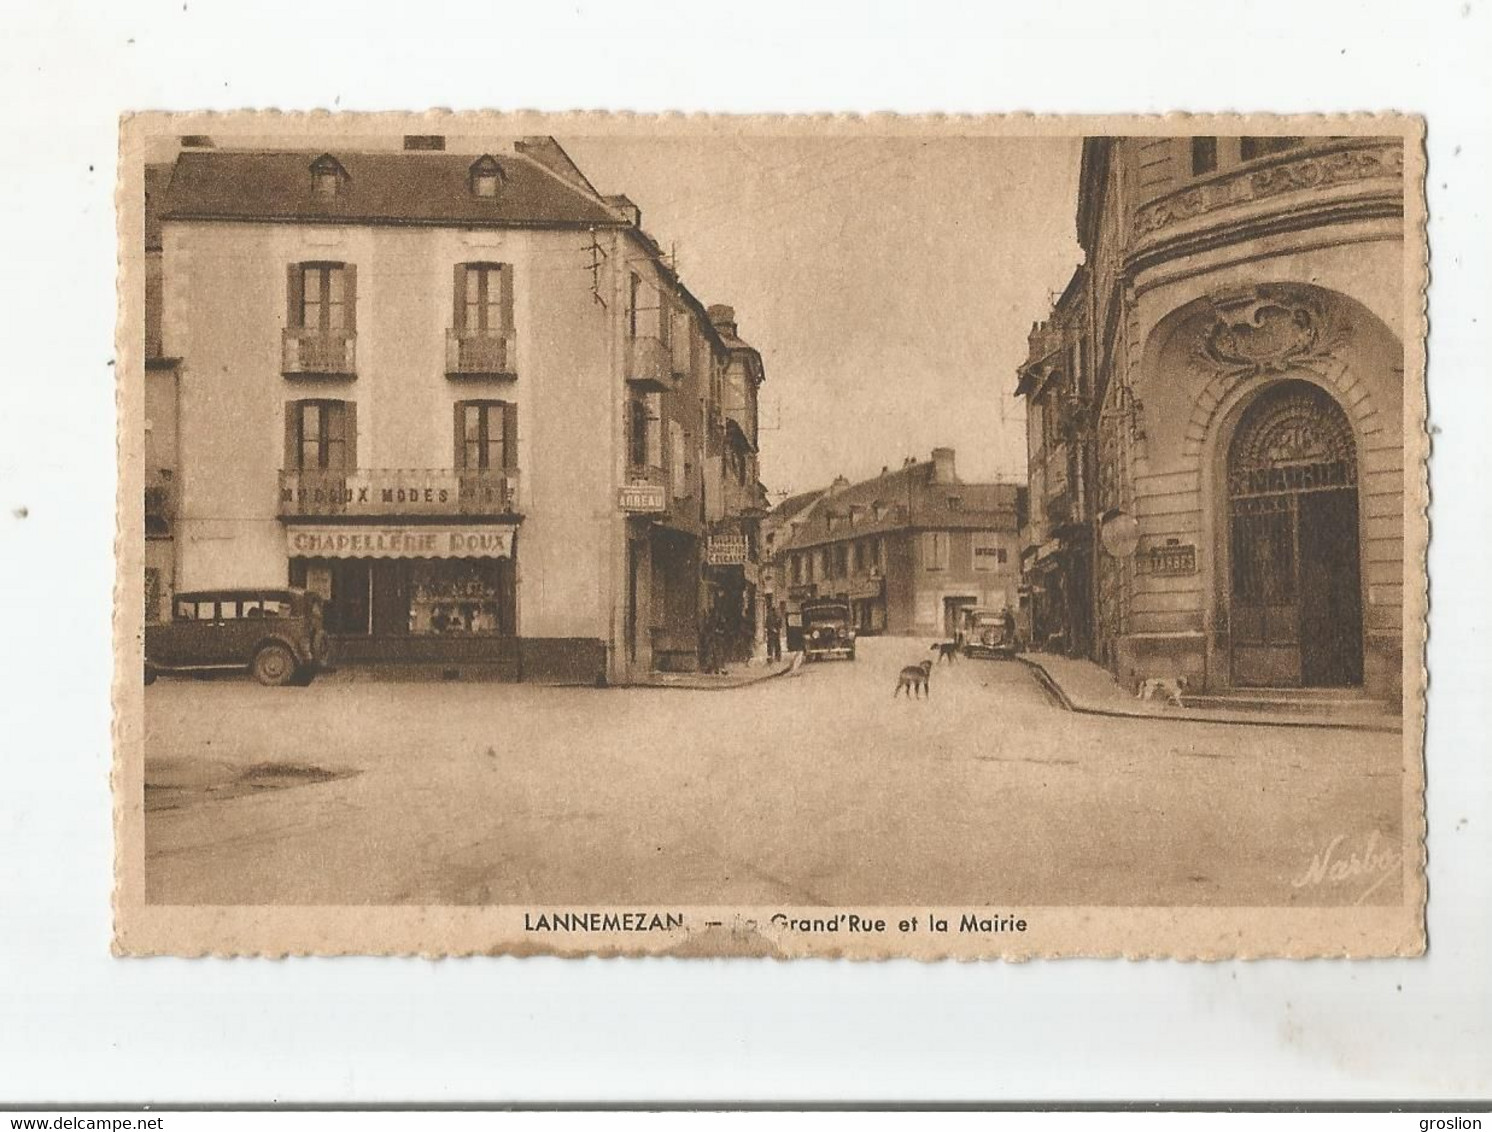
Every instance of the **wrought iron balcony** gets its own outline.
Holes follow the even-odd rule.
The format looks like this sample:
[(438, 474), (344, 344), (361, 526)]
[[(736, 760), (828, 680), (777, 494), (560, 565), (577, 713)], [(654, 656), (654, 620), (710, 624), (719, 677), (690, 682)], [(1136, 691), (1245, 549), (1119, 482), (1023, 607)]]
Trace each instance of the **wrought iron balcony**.
[(628, 339), (626, 380), (638, 389), (648, 392), (668, 392), (676, 387), (672, 353), (668, 345), (656, 337), (639, 336)]
[(494, 517), (515, 515), (519, 510), (518, 469), (383, 469), (327, 470), (282, 470), (279, 475), (279, 515), (284, 519), (336, 516), (379, 518), (395, 518), (411, 516)]
[(283, 330), (282, 353), (282, 373), (287, 376), (353, 376), (356, 372), (355, 353), (356, 335), (351, 331), (293, 328)]
[(452, 328), (447, 330), (446, 355), (446, 371), (449, 376), (499, 377), (510, 378), (516, 377), (516, 342), (511, 334), (499, 331)]

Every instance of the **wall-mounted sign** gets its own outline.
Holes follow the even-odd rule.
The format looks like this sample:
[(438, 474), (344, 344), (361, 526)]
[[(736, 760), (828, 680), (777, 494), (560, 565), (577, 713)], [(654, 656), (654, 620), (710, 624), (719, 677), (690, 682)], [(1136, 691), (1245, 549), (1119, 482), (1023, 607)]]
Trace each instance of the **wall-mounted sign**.
[(396, 526), (378, 525), (295, 525), (287, 530), (288, 553), (292, 557), (321, 558), (488, 558), (512, 556), (515, 526), (482, 524), (453, 526), (421, 525)]
[(746, 535), (738, 534), (718, 534), (708, 536), (707, 549), (707, 563), (712, 566), (723, 566), (744, 565), (749, 559), (749, 541)]
[(1165, 576), (1180, 576), (1191, 575), (1197, 573), (1196, 547), (1192, 544), (1182, 544), (1172, 539), (1165, 545), (1151, 547), (1147, 553), (1149, 574)]
[(630, 513), (658, 513), (667, 511), (667, 497), (665, 488), (662, 484), (642, 483), (631, 483), (620, 488), (618, 502), (619, 510)]

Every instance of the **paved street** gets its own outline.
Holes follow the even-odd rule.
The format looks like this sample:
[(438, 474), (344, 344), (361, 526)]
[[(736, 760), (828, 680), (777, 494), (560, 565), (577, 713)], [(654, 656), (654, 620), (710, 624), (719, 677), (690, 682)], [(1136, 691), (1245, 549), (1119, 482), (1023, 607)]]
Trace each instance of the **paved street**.
[[(858, 661), (823, 663), (749, 687), (723, 691), (551, 688), (520, 685), (320, 683), (307, 688), (265, 689), (245, 679), (163, 679), (147, 690), (147, 886), (152, 903), (858, 904), (865, 903), (1272, 905), (1354, 902), (1376, 877), (1361, 873), (1334, 880), (1318, 857), (1336, 837), (1335, 857), (1398, 842), (1400, 737), (1391, 734), (1089, 717), (1056, 709), (1021, 663), (964, 660), (934, 669), (930, 699), (910, 703), (891, 694), (900, 665), (932, 656), (924, 641), (863, 639)], [(1398, 873), (1387, 869), (1368, 900), (1398, 900)]]

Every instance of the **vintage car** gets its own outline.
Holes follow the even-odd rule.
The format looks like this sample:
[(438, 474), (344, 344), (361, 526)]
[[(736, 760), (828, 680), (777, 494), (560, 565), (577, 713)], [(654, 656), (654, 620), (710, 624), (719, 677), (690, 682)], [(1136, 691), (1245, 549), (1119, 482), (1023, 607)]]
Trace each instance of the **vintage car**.
[(263, 685), (306, 684), (326, 664), (330, 647), (323, 623), (322, 599), (300, 588), (184, 592), (175, 595), (172, 620), (145, 626), (145, 684), (151, 684), (159, 673), (208, 673), (216, 671), (247, 671)]
[(1007, 610), (982, 607), (974, 607), (963, 610), (960, 626), (964, 655), (973, 658), (1007, 658), (1023, 650), (1014, 615)]
[(801, 608), (803, 649), (805, 662), (828, 657), (843, 657), (851, 660), (855, 659), (855, 633), (851, 619), (851, 610), (848, 602), (836, 599), (818, 599), (804, 602)]

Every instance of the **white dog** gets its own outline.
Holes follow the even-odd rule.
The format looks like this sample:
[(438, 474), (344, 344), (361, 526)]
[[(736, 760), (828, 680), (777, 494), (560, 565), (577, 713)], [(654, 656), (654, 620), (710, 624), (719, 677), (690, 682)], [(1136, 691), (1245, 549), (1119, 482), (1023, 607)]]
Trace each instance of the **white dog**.
[(1141, 701), (1151, 701), (1163, 698), (1170, 706), (1182, 707), (1182, 695), (1187, 685), (1186, 676), (1172, 678), (1147, 678), (1140, 682), (1137, 695)]

